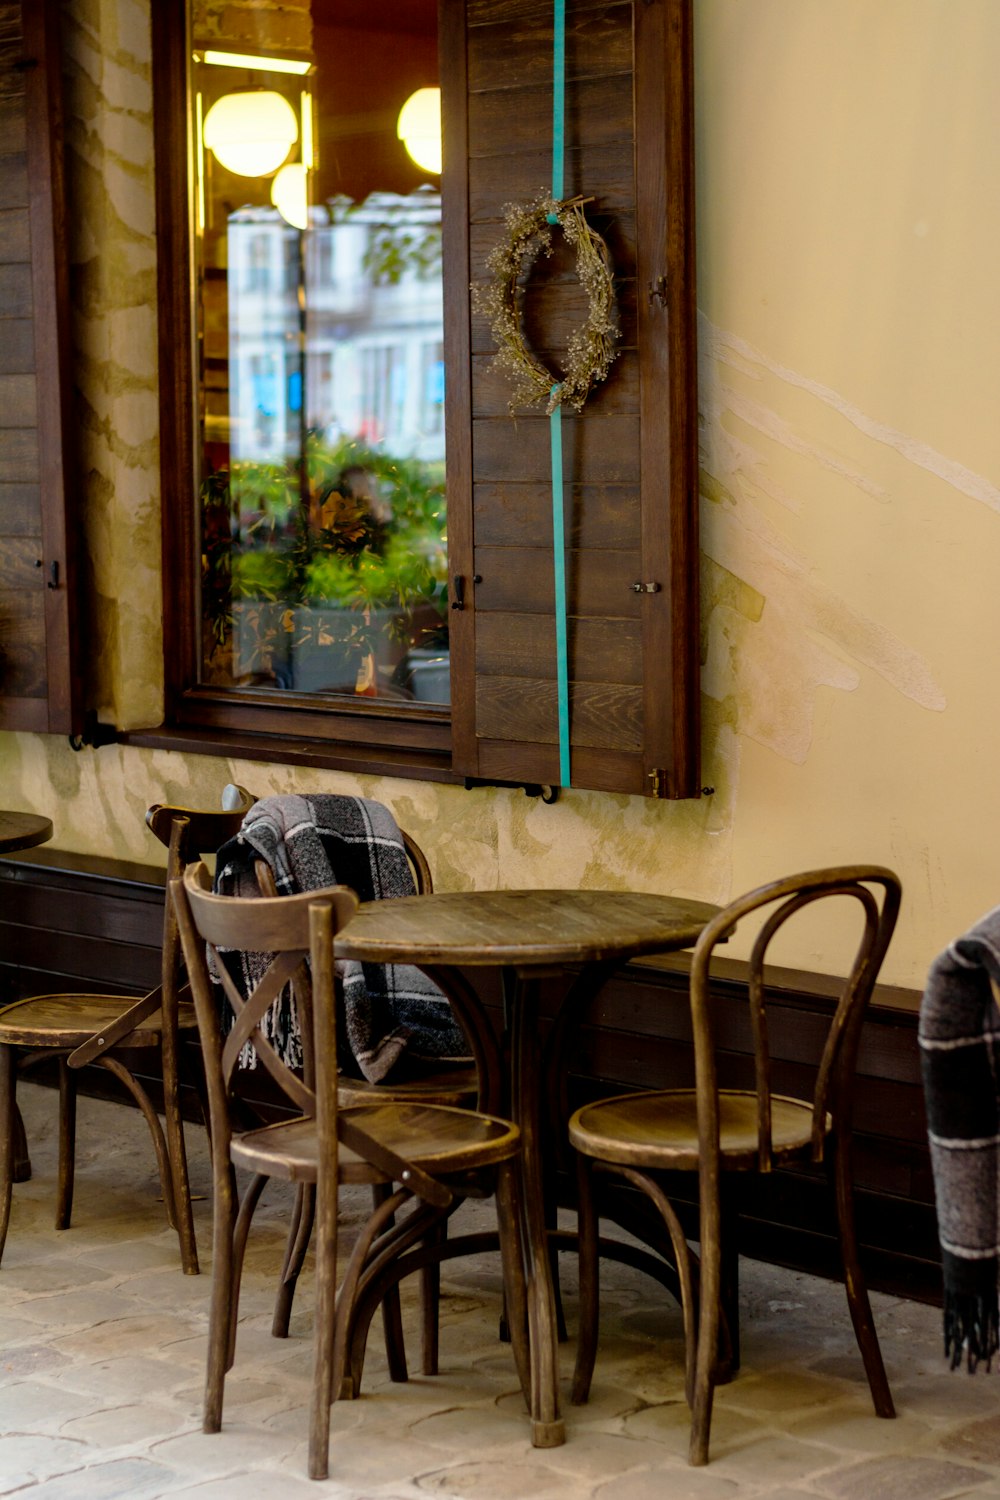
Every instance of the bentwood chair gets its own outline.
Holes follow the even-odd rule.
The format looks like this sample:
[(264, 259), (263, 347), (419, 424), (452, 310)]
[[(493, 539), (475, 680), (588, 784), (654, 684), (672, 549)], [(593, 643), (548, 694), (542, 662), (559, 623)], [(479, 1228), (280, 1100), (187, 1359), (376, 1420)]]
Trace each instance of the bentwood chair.
[[(24, 1067), (54, 1055), (58, 1058), (60, 1117), (56, 1229), (70, 1226), (74, 1184), (77, 1070), (91, 1063), (110, 1072), (138, 1104), (151, 1133), (168, 1221), (178, 1234), (183, 1271), (188, 1274), (199, 1273), (179, 1097), (179, 1037), (196, 1029), (194, 1010), (181, 987), (179, 939), (171, 903), (165, 901), (160, 985), (141, 998), (76, 992), (44, 995), (17, 1001), (0, 1012), (0, 1255), (6, 1238), (11, 1203), (16, 1130), (15, 1061), (19, 1053)], [(186, 864), (201, 855), (214, 852), (237, 832), (252, 799), (242, 788), (229, 788), (230, 811), (213, 812), (156, 803), (146, 813), (147, 827), (168, 849), (167, 878), (178, 876)], [(165, 1132), (149, 1095), (132, 1070), (137, 1052), (147, 1057), (154, 1049), (161, 1055)]]
[[(514, 1125), (474, 1110), (387, 1100), (342, 1108), (338, 1102), (333, 944), (335, 933), (357, 908), (356, 896), (344, 887), (252, 900), (211, 894), (207, 869), (199, 863), (170, 883), (197, 1011), (208, 1084), (214, 1182), (213, 1281), (204, 1419), (206, 1433), (220, 1429), (225, 1374), (234, 1361), (241, 1266), (254, 1210), (269, 1177), (316, 1185), (316, 1290), (314, 1377), (309, 1450), (309, 1477), (324, 1478), (328, 1472), (330, 1401), (359, 1393), (368, 1326), (376, 1308), (401, 1278), (422, 1264), (440, 1226), (458, 1198), (495, 1191), (505, 1294), (510, 1309), (515, 1363), (526, 1397), (530, 1380), (526, 1334), (526, 1293), (520, 1248), (519, 1133)], [(230, 1111), (233, 1076), (241, 1050), (249, 1042), (296, 1112), (292, 1119), (251, 1131), (234, 1132)], [(285, 984), (297, 978), (308, 961), (311, 981), (296, 986), (304, 1058), (301, 1078), (284, 1064), (262, 1031), (262, 1018)], [(338, 1197), (341, 1184), (386, 1185), (390, 1190), (360, 1232), (335, 1299)], [(269, 954), (262, 976), (244, 1000), (218, 957), (219, 949)], [(236, 1016), (233, 1028), (223, 1042), (208, 965), (211, 961)], [(239, 1165), (253, 1174), (238, 1205), (235, 1169)]]
[[(876, 866), (846, 866), (787, 877), (758, 888), (727, 906), (705, 929), (691, 958), (690, 999), (694, 1044), (695, 1088), (630, 1094), (585, 1105), (571, 1116), (568, 1135), (579, 1156), (580, 1330), (572, 1398), (576, 1404), (587, 1401), (596, 1357), (598, 1316), (597, 1223), (592, 1175), (615, 1174), (648, 1196), (662, 1216), (673, 1248), (680, 1286), (687, 1354), (687, 1400), (692, 1409), (689, 1463), (707, 1463), (714, 1386), (719, 1375), (719, 1341), (725, 1289), (736, 1289), (735, 1215), (727, 1210), (724, 1179), (728, 1173), (768, 1173), (780, 1167), (824, 1163), (833, 1189), (848, 1305), (877, 1416), (895, 1415), (857, 1250), (850, 1159), (854, 1074), (863, 1016), (897, 919), (901, 886), (892, 871)], [(772, 1091), (772, 1064), (764, 960), (773, 938), (791, 917), (818, 902), (844, 910), (846, 899), (859, 905), (863, 928), (855, 956), (836, 1002), (816, 1068), (812, 1097), (794, 1097)], [(749, 918), (758, 918), (749, 965), (749, 1021), (753, 1041), (754, 1079), (752, 1088), (719, 1087), (709, 962), (715, 948)], [(698, 1173), (700, 1232), (700, 1275), (662, 1173)], [(730, 1328), (729, 1351), (733, 1351), (738, 1330)]]

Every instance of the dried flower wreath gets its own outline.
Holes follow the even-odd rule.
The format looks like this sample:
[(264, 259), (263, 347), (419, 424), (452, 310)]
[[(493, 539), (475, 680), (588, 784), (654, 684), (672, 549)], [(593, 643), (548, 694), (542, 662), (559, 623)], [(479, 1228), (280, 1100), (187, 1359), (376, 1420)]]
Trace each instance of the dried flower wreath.
[[(528, 205), (507, 204), (503, 210), (508, 233), (493, 249), (485, 262), (492, 278), (487, 288), (473, 287), (475, 309), (488, 318), (497, 348), (495, 363), (514, 383), (509, 409), (544, 400), (548, 414), (561, 404), (581, 409), (592, 387), (606, 377), (616, 353), (614, 346), (617, 336), (612, 260), (604, 239), (588, 224), (582, 206), (587, 200), (579, 197), (559, 202), (544, 194)], [(528, 347), (521, 324), (519, 286), (540, 254), (552, 255), (552, 224), (549, 216), (554, 216), (566, 239), (576, 250), (576, 272), (588, 298), (588, 314), (583, 326), (570, 336), (562, 379), (555, 377)]]

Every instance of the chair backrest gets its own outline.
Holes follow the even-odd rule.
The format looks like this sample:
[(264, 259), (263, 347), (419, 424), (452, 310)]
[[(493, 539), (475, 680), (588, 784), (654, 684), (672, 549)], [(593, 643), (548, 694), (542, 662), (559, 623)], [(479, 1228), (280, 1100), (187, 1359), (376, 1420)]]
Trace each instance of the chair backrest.
[[(172, 804), (153, 804), (146, 812), (146, 823), (150, 830), (168, 850), (167, 881), (180, 877), (186, 865), (207, 854), (213, 854), (238, 833), (245, 815), (256, 799), (242, 787), (227, 787), (227, 793), (236, 793), (225, 810), (215, 811), (188, 808)], [(178, 978), (180, 947), (173, 904), (169, 898), (165, 901), (163, 935), (162, 983), (167, 1008), (174, 1002), (176, 997), (170, 994)]]
[[(195, 1003), (209, 1094), (213, 1149), (229, 1150), (229, 1104), (233, 1075), (247, 1042), (296, 1110), (311, 1117), (317, 1114), (316, 1091), (327, 1087), (332, 1066), (334, 1112), (336, 1107), (335, 1020), (332, 946), (334, 934), (357, 910), (357, 897), (343, 886), (282, 897), (247, 899), (212, 894), (209, 871), (201, 861), (186, 868), (182, 878), (171, 880), (171, 892)], [(285, 985), (308, 960), (313, 974), (308, 996), (323, 1016), (323, 1041), (316, 1059), (315, 1083), (296, 1074), (280, 1057), (263, 1029), (266, 1013)], [(252, 955), (254, 981), (245, 999), (227, 971), (226, 954)], [(210, 962), (234, 1011), (234, 1026), (224, 1038), (208, 965)], [(313, 1015), (301, 1015), (302, 1034), (313, 1034)]]
[(832, 1017), (819, 1063), (812, 1102), (812, 1157), (818, 1163), (823, 1157), (829, 1115), (839, 1131), (849, 1129), (856, 1058), (864, 1012), (895, 926), (901, 898), (900, 882), (893, 872), (880, 866), (841, 866), (789, 876), (753, 890), (724, 908), (703, 931), (692, 958), (690, 989), (698, 1105), (700, 1153), (717, 1154), (719, 1137), (716, 1062), (709, 967), (716, 946), (730, 937), (738, 925), (756, 912), (762, 914), (749, 961), (749, 1006), (754, 1048), (760, 1171), (772, 1168), (771, 1052), (766, 1003), (765, 959), (774, 937), (790, 918), (818, 901), (849, 898), (859, 904), (863, 919), (860, 940)]
[(242, 788), (231, 787), (226, 790), (233, 794), (224, 812), (203, 811), (170, 804), (155, 804), (146, 811), (147, 826), (168, 849), (167, 876), (168, 891), (164, 906), (160, 984), (73, 1051), (68, 1060), (71, 1067), (79, 1068), (104, 1056), (125, 1039), (132, 1030), (157, 1010), (161, 1011), (163, 1044), (166, 1051), (175, 1052), (177, 1041), (178, 1009), (181, 992), (181, 950), (174, 906), (169, 894), (170, 881), (180, 876), (185, 864), (205, 853), (214, 853), (239, 831), (244, 815), (255, 799)]
[(226, 842), (238, 833), (245, 815), (256, 799), (242, 787), (226, 787), (226, 793), (236, 793), (239, 800), (230, 797), (224, 810), (216, 811), (193, 809), (173, 804), (153, 804), (146, 812), (146, 823), (150, 830), (168, 849), (168, 879), (181, 874), (185, 866), (205, 854), (214, 853)]
[[(316, 1120), (320, 1161), (336, 1183), (338, 1138), (380, 1171), (431, 1202), (446, 1208), (451, 1201), (450, 1190), (373, 1138), (353, 1120), (338, 1120), (334, 938), (358, 908), (356, 893), (342, 886), (277, 897), (242, 898), (212, 894), (210, 873), (201, 861), (170, 882), (170, 889), (194, 996), (208, 1089), (213, 1158), (215, 1165), (227, 1163), (232, 1131), (229, 1105), (233, 1074), (247, 1042), (298, 1112)], [(312, 1067), (300, 1076), (283, 1062), (264, 1031), (264, 1016), (281, 991), (308, 964), (311, 982), (296, 989), (303, 1035), (310, 1035)], [(253, 957), (255, 982), (246, 1000), (227, 972), (224, 952)], [(232, 1030), (223, 1038), (208, 965), (210, 959), (236, 1017)]]

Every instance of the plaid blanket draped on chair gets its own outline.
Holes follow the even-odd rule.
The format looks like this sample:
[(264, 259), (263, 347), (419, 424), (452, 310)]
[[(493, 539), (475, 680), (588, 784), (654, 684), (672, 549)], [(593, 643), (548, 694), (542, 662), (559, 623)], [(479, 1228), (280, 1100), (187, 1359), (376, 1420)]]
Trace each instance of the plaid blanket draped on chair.
[[(340, 883), (351, 887), (362, 901), (414, 895), (414, 883), (399, 830), (389, 810), (376, 801), (351, 796), (291, 795), (261, 799), (248, 812), (239, 835), (218, 852), (215, 891), (245, 897), (259, 894), (254, 865), (259, 857), (272, 869), (279, 894), (289, 894)], [(346, 1036), (359, 1069), (370, 1082), (381, 1082), (404, 1062), (433, 1064), (469, 1062), (468, 1045), (445, 996), (421, 971), (410, 965), (383, 965), (338, 961), (336, 970), (341, 981)], [(292, 1066), (301, 1065), (301, 1051), (292, 995), (287, 990), (272, 1009), (266, 1025), (280, 1055)], [(255, 966), (266, 963), (257, 955), (234, 955), (230, 975), (243, 994), (253, 988)]]
[(955, 1369), (964, 1357), (971, 1372), (981, 1360), (989, 1364), (1000, 1346), (1000, 1319), (998, 1315), (998, 1273), (1000, 1269), (1000, 1103), (1000, 1015), (992, 984), (1000, 984), (1000, 908), (994, 909), (934, 961), (921, 1004), (919, 1038), (943, 1266), (945, 1351)]

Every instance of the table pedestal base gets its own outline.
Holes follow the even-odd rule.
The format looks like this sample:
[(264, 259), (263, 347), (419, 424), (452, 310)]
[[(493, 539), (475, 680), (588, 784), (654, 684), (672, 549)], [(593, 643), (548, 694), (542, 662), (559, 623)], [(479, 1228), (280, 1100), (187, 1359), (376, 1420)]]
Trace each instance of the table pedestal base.
[(565, 1443), (565, 1423), (562, 1419), (550, 1422), (532, 1421), (532, 1445), (536, 1448), (551, 1448), (559, 1446)]

